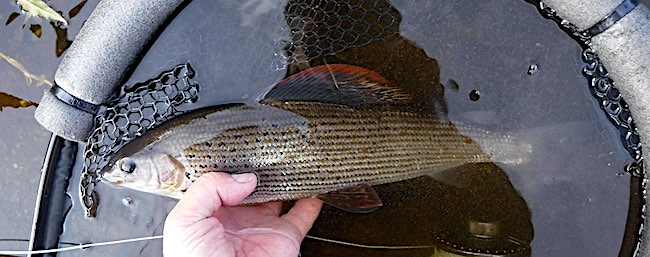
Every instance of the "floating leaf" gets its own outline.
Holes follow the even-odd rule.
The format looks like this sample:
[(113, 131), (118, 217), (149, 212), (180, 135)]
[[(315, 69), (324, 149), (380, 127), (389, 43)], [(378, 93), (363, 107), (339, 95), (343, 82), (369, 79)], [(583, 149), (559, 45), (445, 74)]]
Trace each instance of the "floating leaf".
[(37, 37), (40, 38), (42, 34), (42, 27), (40, 25), (36, 24), (32, 24), (30, 27), (30, 31)]
[(32, 106), (38, 106), (38, 104), (37, 103), (21, 99), (3, 92), (0, 92), (0, 110), (1, 112), (4, 107), (21, 108)]
[(58, 58), (59, 57), (63, 54), (63, 52), (69, 48), (72, 42), (68, 38), (67, 32), (67, 28), (62, 28), (58, 26), (52, 22), (50, 22), (50, 23), (55, 31), (56, 35), (56, 45), (55, 54)]
[(41, 85), (46, 84), (44, 85), (52, 86), (53, 84), (51, 81), (47, 80), (47, 79), (44, 75), (38, 76), (29, 72), (21, 63), (14, 59), (0, 52), (0, 59), (4, 59), (6, 61), (11, 65), (20, 71), (30, 84), (35, 81), (37, 85)]
[(17, 2), (26, 13), (33, 16), (37, 16), (42, 17), (48, 19), (59, 21), (68, 26), (68, 23), (58, 12), (53, 9), (42, 0), (17, 0)]
[(81, 10), (84, 6), (86, 4), (87, 0), (84, 0), (79, 3), (79, 4), (72, 8), (69, 12), (69, 17), (71, 18), (76, 16)]
[(21, 14), (14, 12), (11, 14), (10, 14), (7, 20), (5, 25), (8, 25), (9, 24), (14, 20)]

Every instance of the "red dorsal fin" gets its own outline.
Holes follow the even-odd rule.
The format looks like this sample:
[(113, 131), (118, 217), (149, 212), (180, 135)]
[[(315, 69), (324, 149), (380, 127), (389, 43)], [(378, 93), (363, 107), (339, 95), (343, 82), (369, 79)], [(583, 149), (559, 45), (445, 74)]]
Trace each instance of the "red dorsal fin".
[(358, 185), (319, 195), (316, 197), (337, 208), (347, 211), (357, 213), (367, 213), (375, 210), (382, 206), (382, 202), (375, 190), (369, 184), (362, 184)]
[(375, 105), (379, 104), (399, 106), (407, 105), (412, 103), (413, 97), (399, 86), (387, 80), (377, 73), (371, 70), (356, 66), (344, 64), (327, 64), (310, 68), (289, 77), (279, 82), (265, 95), (261, 101), (263, 103), (294, 101), (314, 101), (358, 107)]

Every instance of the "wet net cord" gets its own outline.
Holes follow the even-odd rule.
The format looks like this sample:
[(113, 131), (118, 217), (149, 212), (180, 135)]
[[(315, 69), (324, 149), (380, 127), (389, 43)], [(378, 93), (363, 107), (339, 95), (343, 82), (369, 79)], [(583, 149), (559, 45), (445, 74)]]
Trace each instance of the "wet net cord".
[(127, 143), (154, 127), (173, 117), (183, 113), (182, 108), (198, 100), (199, 85), (194, 78), (195, 73), (190, 64), (183, 64), (161, 74), (158, 78), (126, 88), (122, 88), (117, 97), (100, 107), (99, 113), (95, 118), (95, 129), (91, 134), (84, 150), (84, 165), (81, 175), (79, 191), (81, 202), (84, 208), (86, 218), (95, 217), (98, 201), (98, 197), (94, 190), (95, 181), (100, 177), (99, 172), (107, 165), (111, 156)]
[[(538, 10), (543, 16), (556, 22), (561, 29), (580, 43), (583, 48), (582, 59), (585, 64), (582, 70), (583, 75), (587, 78), (590, 92), (597, 101), (610, 122), (618, 129), (621, 142), (634, 161), (625, 167), (626, 172), (639, 178), (641, 187), (639, 200), (643, 206), (639, 208), (638, 213), (632, 213), (628, 215), (645, 217), (647, 193), (645, 189), (648, 181), (643, 164), (644, 159), (639, 135), (628, 105), (621, 94), (597, 55), (591, 47), (591, 38), (614, 24), (638, 5), (637, 0), (626, 0), (621, 3), (614, 12), (593, 27), (585, 31), (578, 30), (576, 26), (558, 16), (555, 11), (539, 0), (525, 0), (537, 6)], [(639, 253), (644, 226), (643, 222), (636, 224), (628, 220), (626, 230), (636, 231), (637, 239), (634, 245), (622, 246), (620, 254), (631, 254), (636, 257)]]

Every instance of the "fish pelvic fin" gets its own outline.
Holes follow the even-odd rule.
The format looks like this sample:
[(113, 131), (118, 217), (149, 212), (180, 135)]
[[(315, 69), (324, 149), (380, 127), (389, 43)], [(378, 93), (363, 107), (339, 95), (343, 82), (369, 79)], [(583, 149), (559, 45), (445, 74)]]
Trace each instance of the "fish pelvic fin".
[(345, 211), (356, 213), (368, 213), (376, 210), (383, 205), (382, 201), (374, 189), (368, 184), (362, 184), (354, 186), (330, 192), (316, 196), (316, 198), (320, 199), (324, 202), (332, 206)]

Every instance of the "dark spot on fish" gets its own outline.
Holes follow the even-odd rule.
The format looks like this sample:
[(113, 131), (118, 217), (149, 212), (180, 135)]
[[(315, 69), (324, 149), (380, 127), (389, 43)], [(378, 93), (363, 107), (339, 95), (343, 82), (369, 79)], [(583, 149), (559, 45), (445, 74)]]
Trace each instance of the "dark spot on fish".
[(274, 122), (271, 126), (272, 128), (276, 128), (280, 126), (279, 125), (275, 123)]
[(224, 147), (226, 144), (223, 142), (219, 142), (218, 145), (220, 147)]
[(237, 134), (233, 136), (235, 137), (233, 138), (238, 139), (240, 139), (244, 136), (241, 134)]
[(228, 151), (233, 152), (237, 151), (236, 150), (236, 148), (232, 148)]
[(269, 136), (269, 132), (268, 131), (264, 131), (263, 134), (263, 136)]
[(210, 142), (205, 142), (205, 145), (208, 147), (212, 147), (212, 143)]
[(466, 144), (471, 144), (473, 142), (472, 139), (468, 138), (466, 138), (462, 141)]
[(214, 164), (213, 167), (213, 168), (218, 169), (218, 167), (219, 169), (218, 164)]
[(278, 138), (274, 138), (273, 140), (276, 144), (277, 142), (278, 144), (279, 140)]

